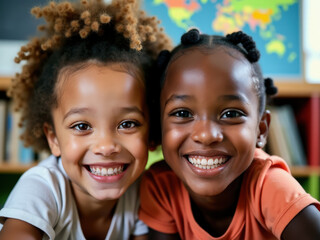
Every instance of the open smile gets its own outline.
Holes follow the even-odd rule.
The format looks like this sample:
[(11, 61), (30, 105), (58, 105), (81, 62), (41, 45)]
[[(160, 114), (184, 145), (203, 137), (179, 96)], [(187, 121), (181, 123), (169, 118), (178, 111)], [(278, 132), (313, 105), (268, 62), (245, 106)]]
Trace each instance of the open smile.
[(191, 164), (197, 168), (202, 169), (212, 169), (217, 168), (221, 166), (226, 163), (229, 159), (227, 156), (216, 156), (212, 157), (193, 155), (187, 155), (186, 158)]
[(100, 166), (86, 165), (86, 169), (91, 173), (94, 175), (99, 176), (113, 176), (118, 175), (122, 173), (127, 169), (128, 165), (129, 164), (121, 164), (121, 165), (109, 167)]

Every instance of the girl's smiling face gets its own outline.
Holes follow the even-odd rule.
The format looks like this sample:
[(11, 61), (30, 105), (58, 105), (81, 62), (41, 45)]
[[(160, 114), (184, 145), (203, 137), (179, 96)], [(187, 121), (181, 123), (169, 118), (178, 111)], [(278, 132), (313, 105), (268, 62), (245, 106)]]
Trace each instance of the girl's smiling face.
[(63, 166), (71, 181), (75, 195), (102, 200), (118, 199), (141, 174), (147, 161), (148, 147), (148, 118), (145, 100), (145, 89), (143, 81), (121, 70), (121, 66), (117, 64), (105, 66), (92, 64), (72, 71), (60, 74), (58, 85), (56, 89), (58, 93), (57, 105), (52, 111), (54, 130), (49, 126), (45, 126), (45, 131), (52, 153), (56, 156), (61, 156)]
[(257, 93), (253, 86), (252, 70), (250, 64), (241, 54), (229, 49), (221, 48), (204, 53), (196, 49), (189, 50), (172, 62), (168, 67), (164, 85), (161, 94), (161, 115), (163, 151), (165, 159), (170, 166), (189, 190), (196, 194), (203, 196), (214, 196), (221, 193), (248, 168), (252, 161), (257, 139), (265, 139), (268, 126), (265, 114), (260, 120), (258, 109), (258, 100)]

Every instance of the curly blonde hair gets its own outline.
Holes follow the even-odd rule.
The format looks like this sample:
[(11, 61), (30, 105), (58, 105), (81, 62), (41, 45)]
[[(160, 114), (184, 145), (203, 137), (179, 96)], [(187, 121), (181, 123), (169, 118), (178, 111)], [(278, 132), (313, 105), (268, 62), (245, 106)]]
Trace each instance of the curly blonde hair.
[(21, 137), (27, 146), (31, 146), (37, 151), (50, 150), (42, 128), (45, 122), (52, 124), (51, 110), (57, 103), (57, 97), (54, 89), (57, 81), (59, 71), (64, 67), (91, 60), (96, 60), (102, 63), (111, 63), (115, 62), (132, 64), (143, 71), (147, 87), (154, 83), (148, 83), (152, 69), (152, 64), (159, 52), (164, 49), (171, 49), (171, 41), (164, 33), (156, 17), (149, 17), (139, 9), (139, 3), (134, 0), (115, 0), (108, 4), (100, 0), (81, 0), (77, 3), (69, 2), (51, 2), (45, 7), (34, 7), (30, 12), (38, 18), (44, 18), (47, 24), (37, 27), (43, 34), (30, 40), (18, 53), (15, 62), (25, 62), (20, 73), (16, 74), (8, 91), (8, 96), (13, 97), (15, 110), (21, 112), (20, 126), (24, 127)]

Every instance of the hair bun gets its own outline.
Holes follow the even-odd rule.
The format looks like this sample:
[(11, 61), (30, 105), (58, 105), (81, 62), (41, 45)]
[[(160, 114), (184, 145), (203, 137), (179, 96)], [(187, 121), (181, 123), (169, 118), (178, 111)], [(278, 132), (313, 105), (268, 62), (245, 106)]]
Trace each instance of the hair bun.
[(274, 85), (273, 79), (269, 78), (265, 78), (264, 81), (265, 88), (266, 94), (271, 96), (276, 94), (278, 91), (277, 87), (275, 86)]
[(190, 30), (186, 33), (182, 35), (181, 39), (181, 43), (185, 45), (197, 43), (200, 39), (201, 38), (200, 33), (198, 29), (192, 29)]
[(251, 62), (256, 62), (258, 61), (260, 57), (260, 53), (256, 47), (256, 45), (251, 36), (248, 35), (241, 31), (237, 31), (239, 32), (235, 32), (226, 35), (227, 40), (228, 40), (235, 45), (237, 45), (241, 48), (244, 49), (246, 54), (245, 54), (247, 59)]

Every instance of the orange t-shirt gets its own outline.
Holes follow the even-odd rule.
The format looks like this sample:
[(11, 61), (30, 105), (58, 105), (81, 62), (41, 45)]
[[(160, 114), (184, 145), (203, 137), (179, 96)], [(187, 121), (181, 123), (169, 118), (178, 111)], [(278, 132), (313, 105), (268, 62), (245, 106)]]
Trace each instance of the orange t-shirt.
[(298, 182), (292, 177), (286, 164), (281, 158), (274, 156), (270, 156), (261, 150), (257, 149), (252, 163), (245, 173), (244, 176), (236, 210), (231, 223), (226, 232), (218, 238), (214, 238), (198, 225), (193, 216), (188, 192), (180, 180), (164, 161), (154, 164), (145, 174), (142, 180), (140, 190), (141, 210), (140, 208), (139, 216), (149, 227), (157, 231), (165, 233), (179, 233), (182, 239), (195, 239), (199, 240), (204, 239), (208, 240), (211, 239), (227, 240), (234, 239), (280, 239), (281, 233), (290, 221), (303, 209), (308, 205), (313, 204), (320, 210), (320, 203), (315, 199), (305, 192)]

